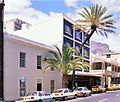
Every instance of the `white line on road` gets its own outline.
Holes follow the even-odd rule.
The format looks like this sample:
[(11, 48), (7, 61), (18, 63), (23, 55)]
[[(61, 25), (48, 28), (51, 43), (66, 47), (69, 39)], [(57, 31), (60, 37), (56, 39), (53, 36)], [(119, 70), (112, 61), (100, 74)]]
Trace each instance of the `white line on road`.
[(118, 94), (115, 96), (120, 96)]
[(101, 102), (108, 100), (106, 97), (105, 99), (98, 101)]

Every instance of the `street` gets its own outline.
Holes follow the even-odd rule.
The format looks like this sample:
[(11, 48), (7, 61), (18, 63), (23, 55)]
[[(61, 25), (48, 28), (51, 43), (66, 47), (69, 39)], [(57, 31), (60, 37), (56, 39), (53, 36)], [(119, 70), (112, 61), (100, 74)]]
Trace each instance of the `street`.
[[(110, 91), (105, 93), (95, 94), (90, 95), (92, 96), (84, 97), (79, 97), (76, 99), (71, 99), (67, 101), (61, 101), (63, 102), (120, 102), (120, 90), (116, 91)], [(60, 102), (60, 101), (56, 101), (59, 102)]]

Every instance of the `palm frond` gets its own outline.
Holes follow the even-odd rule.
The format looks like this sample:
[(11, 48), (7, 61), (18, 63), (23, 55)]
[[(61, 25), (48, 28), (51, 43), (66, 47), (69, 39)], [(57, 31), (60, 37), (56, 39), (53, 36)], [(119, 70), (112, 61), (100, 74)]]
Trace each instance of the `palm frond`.
[(58, 53), (55, 53), (57, 52), (50, 50), (52, 51), (47, 52), (52, 55), (58, 60), (60, 60), (60, 55), (59, 57)]
[(114, 33), (116, 32), (110, 29), (100, 28), (99, 26), (99, 30), (100, 29), (103, 31), (110, 33)]
[(113, 14), (109, 14), (101, 18), (101, 21), (105, 20), (109, 18), (113, 17)]
[(56, 46), (55, 47), (57, 50), (60, 56), (61, 57), (62, 57), (62, 53), (61, 53), (59, 48)]
[(85, 10), (88, 17), (90, 17), (91, 16), (87, 8), (85, 6), (84, 9)]
[(80, 15), (84, 18), (88, 19), (88, 17), (86, 17), (86, 16), (83, 12), (81, 13), (77, 13)]

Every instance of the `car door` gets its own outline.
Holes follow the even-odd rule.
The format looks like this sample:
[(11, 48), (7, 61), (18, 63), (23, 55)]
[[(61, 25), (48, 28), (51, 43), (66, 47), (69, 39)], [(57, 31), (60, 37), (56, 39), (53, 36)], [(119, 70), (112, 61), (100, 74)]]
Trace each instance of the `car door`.
[(85, 87), (84, 89), (87, 96), (90, 94), (90, 90), (89, 90)]
[(45, 93), (45, 96), (46, 100), (45, 98), (46, 102), (48, 102), (52, 101), (52, 98), (50, 94), (49, 93)]
[(74, 94), (72, 90), (68, 89), (68, 91), (70, 98), (74, 98)]

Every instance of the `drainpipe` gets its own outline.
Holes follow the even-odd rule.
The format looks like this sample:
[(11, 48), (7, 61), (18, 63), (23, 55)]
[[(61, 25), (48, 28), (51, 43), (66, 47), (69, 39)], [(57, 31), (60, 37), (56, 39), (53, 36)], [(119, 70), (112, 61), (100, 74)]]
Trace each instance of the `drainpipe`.
[(4, 9), (4, 0), (0, 0), (0, 97), (3, 98), (4, 98), (4, 39), (3, 26), (3, 15), (4, 11), (3, 13)]

